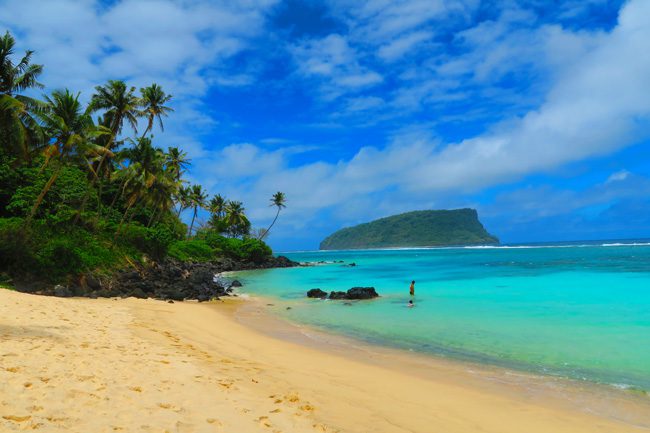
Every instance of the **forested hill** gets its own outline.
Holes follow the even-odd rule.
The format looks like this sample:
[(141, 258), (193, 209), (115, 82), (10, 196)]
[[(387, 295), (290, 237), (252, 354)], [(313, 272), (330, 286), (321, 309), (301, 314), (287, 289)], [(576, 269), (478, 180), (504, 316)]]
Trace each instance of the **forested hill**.
[(467, 208), (454, 210), (434, 210), (414, 211), (379, 219), (374, 221), (343, 229), (337, 231), (323, 240), (320, 245), (320, 250), (402, 247), (412, 247), (462, 245), (494, 244), (499, 242), (497, 238), (488, 233), (479, 220), (476, 210)]

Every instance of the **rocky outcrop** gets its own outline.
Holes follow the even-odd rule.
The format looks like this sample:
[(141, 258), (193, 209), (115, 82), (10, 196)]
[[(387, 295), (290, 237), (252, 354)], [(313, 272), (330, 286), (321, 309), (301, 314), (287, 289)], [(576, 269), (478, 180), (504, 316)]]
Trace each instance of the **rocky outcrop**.
[(327, 292), (324, 291), (318, 288), (310, 289), (307, 293), (307, 297), (312, 298), (319, 298), (323, 299), (327, 297), (328, 296)]
[(26, 292), (63, 297), (80, 296), (93, 298), (104, 297), (121, 297), (154, 298), (164, 300), (179, 301), (191, 299), (202, 302), (228, 295), (232, 291), (232, 287), (239, 287), (243, 285), (238, 281), (215, 276), (222, 272), (249, 269), (257, 269), (298, 266), (298, 264), (281, 255), (258, 264), (224, 259), (209, 263), (187, 263), (169, 259), (159, 263), (153, 263), (145, 268), (137, 270), (131, 269), (118, 272), (109, 277), (101, 277), (91, 274), (82, 275), (75, 284), (49, 286), (32, 281), (24, 284), (16, 283), (17, 289)]
[(358, 300), (375, 298), (379, 296), (374, 287), (354, 287), (346, 291), (330, 291), (329, 297), (325, 291), (318, 289), (312, 289), (307, 292), (307, 296), (311, 298), (319, 298), (323, 299), (327, 298), (333, 300)]

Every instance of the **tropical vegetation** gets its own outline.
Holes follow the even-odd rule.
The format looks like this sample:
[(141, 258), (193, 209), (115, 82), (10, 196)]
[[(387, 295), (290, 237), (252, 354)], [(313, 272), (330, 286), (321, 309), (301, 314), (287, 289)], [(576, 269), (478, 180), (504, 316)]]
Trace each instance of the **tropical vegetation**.
[[(96, 86), (92, 95), (84, 95), (66, 88), (40, 95), (44, 86), (38, 81), (44, 66), (32, 63), (33, 51), (28, 51), (21, 57), (16, 56), (14, 38), (8, 32), (0, 38), (0, 281), (27, 276), (54, 282), (74, 278), (87, 271), (108, 272), (128, 266), (139, 266), (149, 261), (169, 257), (189, 261), (208, 261), (226, 258), (255, 262), (262, 262), (273, 253), (261, 238), (254, 237), (243, 203), (217, 194), (211, 197), (201, 185), (189, 183), (185, 176), (192, 162), (179, 147), (160, 148), (152, 134), (157, 127), (163, 133), (165, 119), (173, 113), (173, 98), (156, 83), (138, 90), (119, 79)], [(275, 202), (279, 212), (284, 205), (284, 194), (278, 193)]]

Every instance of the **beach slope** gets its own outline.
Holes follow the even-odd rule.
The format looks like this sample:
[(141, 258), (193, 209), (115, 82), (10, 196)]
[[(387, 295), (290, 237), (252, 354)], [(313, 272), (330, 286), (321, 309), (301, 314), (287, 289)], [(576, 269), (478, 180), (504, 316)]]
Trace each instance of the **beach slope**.
[(432, 432), (557, 433), (632, 432), (645, 430), (593, 415), (533, 403), (524, 398), (474, 387), (441, 371), (439, 381), (411, 374), (400, 364), (390, 368), (268, 336), (240, 324), (233, 318), (234, 304), (165, 303), (151, 300), (102, 300), (49, 298), (0, 290), (0, 431), (95, 432), (313, 432)]

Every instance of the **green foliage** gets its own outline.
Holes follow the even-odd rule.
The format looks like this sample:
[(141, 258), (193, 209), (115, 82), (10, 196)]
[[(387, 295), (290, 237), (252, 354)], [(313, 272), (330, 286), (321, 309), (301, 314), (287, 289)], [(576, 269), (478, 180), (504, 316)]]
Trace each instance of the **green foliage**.
[[(25, 230), (23, 218), (0, 219), (0, 269), (5, 270), (15, 276), (30, 275), (44, 281), (58, 282), (62, 281), (67, 277), (73, 277), (87, 271), (100, 269), (107, 270), (123, 266), (123, 260), (127, 255), (127, 251), (116, 247), (111, 246), (110, 238), (98, 236), (82, 228), (73, 227), (63, 230), (41, 222), (37, 223)], [(138, 260), (136, 256), (132, 259)]]
[[(45, 218), (52, 224), (64, 224), (70, 222), (74, 216), (89, 187), (86, 175), (82, 170), (75, 166), (65, 165), (61, 170), (57, 180), (45, 197), (43, 202), (39, 208), (36, 217)], [(50, 166), (43, 170), (36, 166), (23, 166), (18, 171), (20, 175), (20, 186), (15, 189), (6, 209), (9, 215), (22, 216), (28, 215), (37, 197), (55, 169)], [(96, 200), (96, 192), (91, 189), (91, 197)], [(38, 162), (43, 162), (39, 158)]]
[(208, 243), (202, 240), (186, 240), (184, 241), (178, 241), (173, 243), (169, 248), (168, 255), (173, 258), (183, 261), (201, 262), (202, 261), (212, 261), (215, 257), (215, 251), (208, 244)]
[(345, 249), (368, 248), (429, 246), (491, 244), (498, 243), (498, 239), (488, 233), (478, 219), (478, 215), (475, 209), (460, 209), (456, 210), (415, 211), (388, 217), (352, 227), (342, 229), (329, 236), (321, 242), (320, 249)]
[[(37, 80), (43, 66), (31, 63), (31, 50), (21, 58), (15, 56), (15, 39), (8, 33), (0, 37), (0, 274), (57, 282), (72, 279), (87, 271), (106, 272), (143, 260), (144, 255), (160, 261), (169, 255), (182, 260), (208, 261), (221, 257), (260, 262), (272, 253), (264, 242), (245, 238), (251, 230), (242, 203), (215, 196), (210, 202), (210, 212), (216, 215), (217, 232), (204, 239), (186, 239), (192, 235), (199, 209), (207, 207), (208, 194), (200, 185), (184, 186), (187, 182), (181, 177), (189, 165), (186, 153), (172, 146), (165, 152), (154, 144), (152, 131), (156, 124), (163, 131), (163, 118), (173, 111), (168, 105), (173, 97), (156, 84), (141, 89), (139, 97), (135, 88), (120, 80), (113, 80), (96, 88), (87, 107), (80, 102), (88, 99), (73, 91), (57, 90), (43, 96), (42, 102), (23, 95), (26, 90), (43, 87)], [(192, 209), (190, 230), (180, 219), (175, 209)], [(136, 130), (143, 119), (147, 123), (141, 135)], [(245, 239), (231, 239), (220, 236), (219, 232)]]
[(133, 224), (123, 228), (118, 241), (122, 244), (127, 244), (157, 259), (160, 259), (166, 256), (169, 246), (174, 242), (182, 238), (182, 234), (175, 232), (173, 226), (158, 224), (150, 228), (137, 224)]
[(238, 238), (228, 238), (221, 235), (214, 230), (203, 230), (197, 234), (196, 238), (204, 241), (218, 254), (233, 259), (256, 263), (260, 263), (269, 258), (272, 254), (271, 248), (262, 241), (257, 239), (249, 238), (240, 239)]

